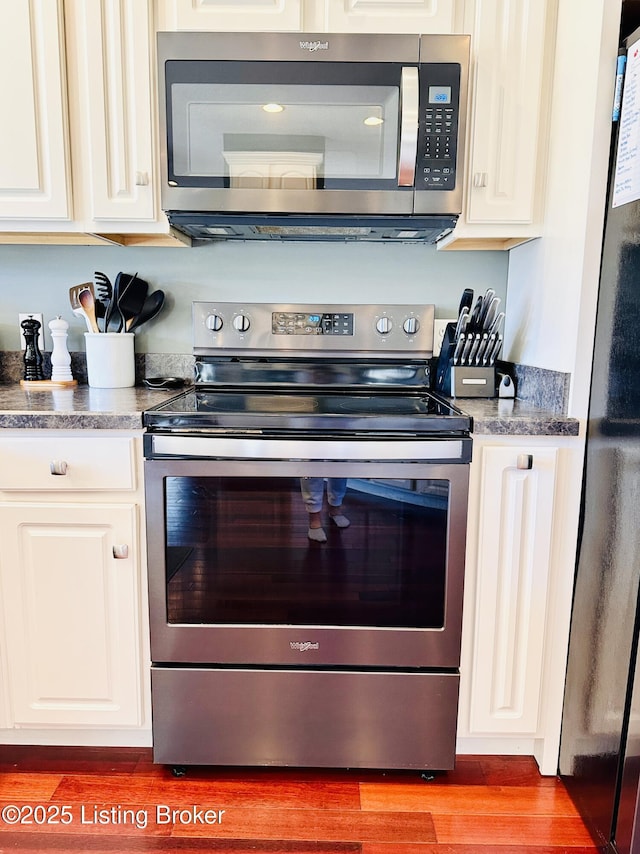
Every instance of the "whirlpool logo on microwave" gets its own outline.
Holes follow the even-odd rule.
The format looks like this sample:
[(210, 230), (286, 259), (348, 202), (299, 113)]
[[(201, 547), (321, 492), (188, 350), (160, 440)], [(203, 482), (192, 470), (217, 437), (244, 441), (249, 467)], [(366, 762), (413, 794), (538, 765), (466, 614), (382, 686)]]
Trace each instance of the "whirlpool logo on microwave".
[(329, 50), (329, 41), (323, 42), (318, 40), (314, 41), (302, 41), (302, 39), (299, 43), (300, 48), (303, 50), (307, 50), (311, 52), (315, 52), (319, 50)]
[(297, 650), (303, 652), (311, 650), (319, 650), (319, 642), (290, 642), (290, 648), (293, 650)]

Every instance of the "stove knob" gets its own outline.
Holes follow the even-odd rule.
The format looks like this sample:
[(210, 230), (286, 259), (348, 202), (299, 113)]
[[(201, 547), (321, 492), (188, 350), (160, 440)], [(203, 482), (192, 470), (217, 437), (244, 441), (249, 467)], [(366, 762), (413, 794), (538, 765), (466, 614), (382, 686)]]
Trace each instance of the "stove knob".
[(386, 334), (391, 331), (392, 326), (392, 322), (390, 318), (386, 317), (382, 317), (377, 320), (376, 325), (376, 330), (381, 334)]
[(250, 321), (248, 317), (244, 315), (236, 315), (233, 320), (233, 325), (236, 330), (240, 332), (245, 332), (249, 329), (250, 325)]
[(206, 322), (206, 327), (213, 332), (217, 332), (221, 330), (223, 326), (223, 321), (220, 316), (215, 314), (207, 315)]
[(418, 331), (419, 327), (419, 323), (418, 319), (414, 317), (410, 317), (405, 320), (403, 324), (403, 328), (405, 332), (409, 335), (413, 335)]

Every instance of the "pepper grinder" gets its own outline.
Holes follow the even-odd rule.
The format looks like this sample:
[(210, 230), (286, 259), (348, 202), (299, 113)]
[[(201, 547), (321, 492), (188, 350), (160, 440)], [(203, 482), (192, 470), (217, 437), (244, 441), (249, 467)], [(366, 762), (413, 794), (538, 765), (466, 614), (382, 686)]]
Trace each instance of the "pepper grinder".
[(41, 327), (41, 323), (30, 315), (29, 318), (21, 322), (21, 325), (26, 344), (23, 358), (24, 362), (24, 381), (44, 380), (44, 376), (42, 367), (43, 357), (39, 349), (38, 344), (39, 331)]
[(51, 380), (55, 382), (72, 382), (73, 378), (70, 367), (71, 359), (67, 346), (67, 331), (70, 325), (58, 315), (56, 318), (48, 323), (52, 339), (52, 348), (51, 359), (52, 369)]

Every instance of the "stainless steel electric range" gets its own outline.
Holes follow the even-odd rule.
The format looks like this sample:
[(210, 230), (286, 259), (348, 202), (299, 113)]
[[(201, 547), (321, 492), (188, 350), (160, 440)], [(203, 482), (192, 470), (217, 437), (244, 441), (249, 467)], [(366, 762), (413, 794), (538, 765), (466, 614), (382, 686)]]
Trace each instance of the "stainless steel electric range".
[(193, 305), (195, 385), (145, 414), (145, 465), (150, 604), (154, 761), (179, 766), (196, 764), (445, 769), (454, 767), (469, 463), (471, 455), (470, 419), (429, 389), (434, 306), (286, 305), (200, 302)]

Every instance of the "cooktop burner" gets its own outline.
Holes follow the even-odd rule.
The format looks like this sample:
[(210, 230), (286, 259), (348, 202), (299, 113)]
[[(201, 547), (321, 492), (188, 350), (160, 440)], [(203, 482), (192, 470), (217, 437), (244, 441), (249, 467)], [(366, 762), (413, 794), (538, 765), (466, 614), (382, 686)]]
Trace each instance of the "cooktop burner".
[(431, 391), (397, 393), (338, 392), (254, 390), (228, 391), (195, 388), (154, 407), (144, 414), (144, 425), (152, 429), (179, 430), (215, 428), (244, 429), (366, 430), (405, 431), (424, 433), (446, 432), (467, 433), (471, 428), (470, 418)]

